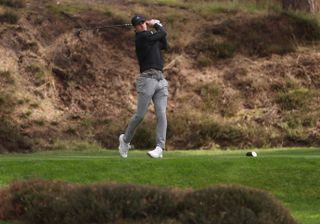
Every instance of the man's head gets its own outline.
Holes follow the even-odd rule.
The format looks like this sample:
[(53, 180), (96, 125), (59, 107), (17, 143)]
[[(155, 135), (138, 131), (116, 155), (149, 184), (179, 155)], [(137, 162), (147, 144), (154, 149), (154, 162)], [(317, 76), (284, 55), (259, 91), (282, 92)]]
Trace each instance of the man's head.
[(146, 31), (147, 29), (146, 19), (142, 16), (138, 15), (135, 15), (131, 20), (131, 22), (137, 33), (138, 32)]

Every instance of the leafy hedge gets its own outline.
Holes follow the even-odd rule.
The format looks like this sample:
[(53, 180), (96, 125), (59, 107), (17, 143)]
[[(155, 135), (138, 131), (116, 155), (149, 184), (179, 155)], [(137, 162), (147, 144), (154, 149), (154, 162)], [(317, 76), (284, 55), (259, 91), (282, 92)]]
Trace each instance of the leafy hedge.
[(125, 184), (106, 184), (78, 185), (55, 181), (33, 180), (13, 183), (9, 188), (0, 191), (0, 220), (16, 220), (25, 223), (58, 223), (62, 224), (83, 223), (155, 223), (170, 224), (191, 223), (204, 224), (208, 223), (249, 224), (292, 224), (296, 223), (283, 205), (270, 194), (259, 190), (237, 186), (217, 186), (199, 190), (187, 191), (160, 188)]

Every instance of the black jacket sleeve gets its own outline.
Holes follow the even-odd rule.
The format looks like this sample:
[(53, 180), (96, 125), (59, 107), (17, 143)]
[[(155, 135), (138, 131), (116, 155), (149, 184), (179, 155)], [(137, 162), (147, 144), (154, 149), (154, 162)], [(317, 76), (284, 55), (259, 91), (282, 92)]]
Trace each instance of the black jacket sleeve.
[(159, 41), (163, 42), (165, 39), (165, 43), (167, 42), (166, 40), (166, 36), (167, 34), (163, 27), (158, 24), (155, 24), (154, 27), (156, 30), (156, 32), (148, 32), (148, 35), (145, 36), (146, 40), (149, 41)]
[(160, 49), (162, 50), (166, 50), (168, 47), (168, 45), (166, 37), (167, 34), (163, 27), (158, 24), (155, 24), (154, 28), (155, 28), (157, 32), (163, 32), (166, 34), (159, 40), (160, 42)]

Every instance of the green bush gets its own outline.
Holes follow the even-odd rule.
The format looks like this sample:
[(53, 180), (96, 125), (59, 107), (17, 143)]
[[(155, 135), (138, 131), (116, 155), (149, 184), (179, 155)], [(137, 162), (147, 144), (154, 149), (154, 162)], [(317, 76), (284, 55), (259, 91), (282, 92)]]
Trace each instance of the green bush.
[(42, 224), (61, 223), (59, 224), (116, 223), (128, 224), (143, 223), (177, 224), (188, 223), (207, 224), (211, 223), (250, 224), (296, 224), (289, 212), (281, 203), (268, 193), (259, 190), (237, 186), (218, 186), (194, 191), (176, 190), (144, 186), (124, 184), (104, 184), (78, 185), (55, 181), (29, 180), (31, 181), (17, 182), (0, 192), (0, 220), (24, 221), (22, 223)]

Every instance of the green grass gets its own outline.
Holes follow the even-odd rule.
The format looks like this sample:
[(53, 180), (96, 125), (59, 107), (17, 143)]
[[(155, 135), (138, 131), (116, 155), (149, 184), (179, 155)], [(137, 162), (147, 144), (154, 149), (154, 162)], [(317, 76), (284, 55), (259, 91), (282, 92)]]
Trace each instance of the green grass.
[(209, 17), (213, 15), (222, 14), (220, 13), (229, 14), (234, 14), (238, 12), (256, 13), (263, 14), (268, 13), (268, 11), (271, 7), (274, 10), (280, 8), (279, 4), (275, 4), (269, 5), (267, 1), (263, 2), (260, 3), (262, 4), (258, 4), (252, 1), (240, 1), (242, 2), (234, 1), (209, 1), (207, 2), (202, 2), (204, 3), (200, 4), (197, 2), (193, 2), (188, 4), (191, 9), (195, 12), (205, 17)]
[(59, 14), (60, 12), (64, 12), (69, 14), (72, 15), (89, 11), (93, 10), (92, 6), (83, 2), (79, 2), (79, 1), (75, 4), (68, 1), (63, 1), (60, 5), (52, 3), (48, 4), (48, 7), (51, 12), (55, 14)]
[(82, 183), (104, 182), (108, 181), (126, 183), (133, 183), (186, 188), (199, 188), (219, 184), (238, 184), (262, 189), (271, 192), (289, 208), (295, 218), (302, 224), (317, 224), (320, 219), (320, 149), (315, 148), (307, 149), (257, 150), (258, 158), (251, 158), (244, 156), (246, 151), (180, 151), (166, 152), (163, 160), (152, 160), (147, 157), (144, 151), (136, 151), (130, 152), (128, 160), (119, 158), (117, 151), (103, 150), (97, 147), (92, 150), (76, 151), (58, 151), (29, 154), (5, 154), (0, 156), (0, 185), (4, 186), (10, 184), (12, 181), (37, 177), (47, 179), (58, 179), (71, 182)]

